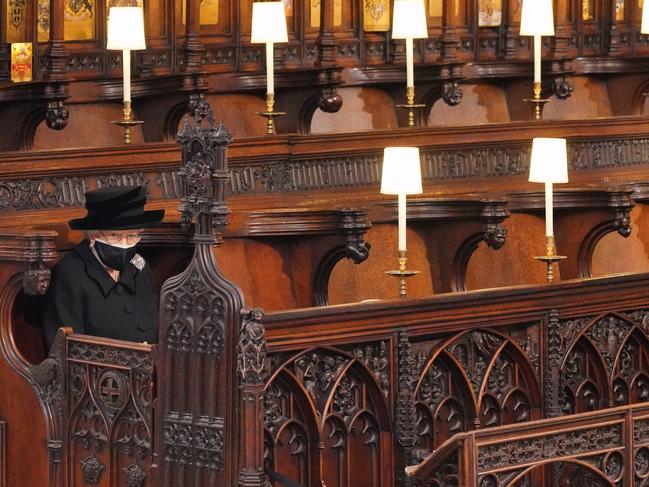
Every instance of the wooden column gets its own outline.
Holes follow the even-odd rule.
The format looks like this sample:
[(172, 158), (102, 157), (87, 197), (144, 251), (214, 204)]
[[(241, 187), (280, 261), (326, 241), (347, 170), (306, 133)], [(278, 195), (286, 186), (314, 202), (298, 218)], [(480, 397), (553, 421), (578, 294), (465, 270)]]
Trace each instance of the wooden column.
[(570, 18), (571, 0), (556, 0), (554, 5), (555, 7), (555, 35), (553, 38), (552, 58), (563, 58), (567, 56), (574, 55), (575, 48), (569, 46), (570, 40), (572, 36), (573, 26), (570, 22)]
[(50, 81), (61, 81), (66, 79), (66, 63), (68, 54), (67, 49), (64, 43), (64, 14), (65, 4), (64, 0), (50, 0), (50, 35), (47, 47), (44, 56), (43, 79)]
[(186, 18), (185, 33), (185, 38), (181, 47), (183, 67), (182, 65), (182, 71), (190, 73), (199, 71), (201, 67), (201, 55), (204, 47), (200, 39), (200, 0), (184, 0), (187, 14)]
[(619, 27), (617, 23), (616, 14), (616, 8), (615, 1), (612, 1), (609, 5), (611, 19), (609, 33), (609, 42), (608, 44), (609, 54), (617, 54), (621, 49), (622, 45), (621, 33)]
[(319, 34), (316, 40), (316, 44), (318, 49), (318, 56), (317, 65), (327, 67), (335, 65), (336, 59), (336, 44), (334, 34), (334, 6), (335, 0), (321, 0), (320, 21), (320, 27)]
[(442, 55), (444, 62), (452, 62), (457, 60), (459, 44), (458, 27), (458, 19), (456, 18), (455, 11), (456, 2), (464, 1), (466, 0), (445, 0), (443, 14), (442, 37), (443, 53)]
[(240, 383), (240, 395), (239, 410), (242, 420), (240, 450), (240, 468), (238, 482), (239, 487), (262, 487), (267, 485), (267, 479), (264, 470), (264, 446), (263, 442), (264, 424), (263, 389), (267, 375), (267, 351), (264, 327), (261, 320), (263, 313), (260, 309), (242, 311), (242, 324), (239, 338), (237, 372)]

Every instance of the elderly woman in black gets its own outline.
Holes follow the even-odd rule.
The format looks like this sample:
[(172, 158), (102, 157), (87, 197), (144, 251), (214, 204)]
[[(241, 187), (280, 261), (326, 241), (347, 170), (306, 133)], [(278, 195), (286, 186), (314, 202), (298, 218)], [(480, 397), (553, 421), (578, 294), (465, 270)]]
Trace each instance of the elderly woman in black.
[(146, 192), (143, 186), (104, 188), (86, 193), (86, 208), (88, 212), (84, 218), (69, 221), (71, 229), (86, 230), (88, 238), (76, 246), (53, 267), (48, 303), (44, 315), (44, 330), (46, 346), (50, 348), (59, 327), (69, 326), (77, 333), (130, 341), (155, 343), (158, 339), (158, 325), (157, 302), (150, 269), (142, 257), (136, 253), (135, 245), (140, 241), (140, 229), (159, 224), (164, 215), (164, 210), (144, 211)]

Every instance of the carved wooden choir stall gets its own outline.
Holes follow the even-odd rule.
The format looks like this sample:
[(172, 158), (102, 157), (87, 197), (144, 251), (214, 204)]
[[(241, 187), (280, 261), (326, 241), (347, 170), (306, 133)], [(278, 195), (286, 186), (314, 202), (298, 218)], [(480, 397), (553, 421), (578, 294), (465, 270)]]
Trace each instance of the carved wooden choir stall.
[[(542, 94), (546, 120), (532, 120), (532, 40), (520, 36), (520, 0), (426, 0), (427, 38), (414, 39), (417, 92), (408, 114), (404, 42), (389, 31), (395, 2), (384, 0), (283, 0), (289, 39), (271, 49), (276, 76), (275, 136), (266, 136), (264, 49), (251, 41), (251, 0), (0, 0), (0, 443), (0, 487), (466, 487), (649, 486), (649, 143), (645, 102), (649, 78), (649, 37), (641, 32), (642, 0), (554, 0), (555, 36), (543, 37)], [(143, 231), (138, 249), (152, 268), (159, 305), (159, 343), (134, 343), (76, 334), (62, 327), (51, 349), (46, 351), (41, 326), (51, 267), (84, 237), (66, 224), (82, 214), (86, 190), (135, 184), (147, 187), (149, 206), (167, 211), (162, 225)], [(420, 272), (407, 280), (407, 298), (400, 300), (398, 280), (384, 274), (396, 266), (397, 201), (380, 194), (382, 151), (385, 146), (419, 147), (424, 194), (408, 198), (408, 268)], [(528, 182), (531, 140), (536, 137), (566, 137), (571, 182), (554, 190), (556, 244), (565, 259), (555, 266), (556, 283), (546, 283), (546, 267), (533, 258), (544, 254), (544, 193)], [(132, 146), (122, 144), (123, 130), (109, 123), (122, 117), (122, 53), (106, 50), (108, 8), (126, 4), (144, 7), (146, 49), (132, 52), (133, 108)], [(32, 42), (31, 79), (12, 82), (11, 48)]]
[[(77, 335), (63, 328), (46, 358), (38, 325), (40, 302), (49, 282), (49, 268), (68, 246), (55, 231), (17, 229), (1, 234), (0, 360), (0, 453), (4, 485), (102, 486), (268, 485), (270, 472), (303, 486), (481, 485), (641, 485), (649, 474), (646, 401), (649, 397), (649, 274), (640, 274), (430, 296), (432, 291), (464, 291), (472, 258), (485, 251), (490, 257), (518, 244), (518, 234), (505, 232), (503, 223), (521, 217), (520, 225), (530, 225), (528, 213), (539, 213), (536, 192), (412, 200), (412, 231), (422, 239), (429, 266), (411, 290), (427, 297), (325, 306), (332, 296), (345, 296), (335, 269), (348, 259), (352, 268), (364, 266), (378, 247), (368, 245), (395, 231), (393, 207), (384, 201), (366, 201), (366, 210), (274, 209), (229, 214), (225, 196), (233, 174), (225, 153), (231, 138), (202, 99), (177, 136), (181, 149), (179, 221), (145, 232), (141, 250), (153, 264), (160, 289), (160, 344), (148, 345)], [(557, 234), (572, 262), (564, 269), (569, 277), (588, 277), (592, 271), (598, 242), (617, 234), (630, 238), (632, 209), (645, 205), (645, 186), (624, 184), (618, 187), (565, 189), (558, 194)], [(262, 255), (270, 285), (276, 257), (295, 282), (291, 293), (256, 290), (242, 263), (246, 244)], [(225, 231), (229, 218), (235, 228)]]

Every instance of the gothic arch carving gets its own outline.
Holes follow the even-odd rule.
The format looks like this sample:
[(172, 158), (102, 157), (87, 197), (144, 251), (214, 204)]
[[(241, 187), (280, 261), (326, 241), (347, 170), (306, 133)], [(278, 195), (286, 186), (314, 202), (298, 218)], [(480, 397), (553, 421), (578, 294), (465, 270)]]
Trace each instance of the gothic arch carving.
[[(383, 391), (375, 376), (360, 359), (352, 354), (333, 348), (313, 348), (291, 356), (282, 361), (273, 372), (265, 386), (264, 404), (266, 424), (266, 459), (281, 469), (282, 465), (295, 469), (296, 463), (289, 457), (308, 451), (304, 456), (308, 464), (301, 463), (297, 470), (317, 475), (326, 482), (326, 478), (331, 475), (337, 478), (341, 475), (349, 481), (358, 474), (359, 468), (350, 468), (351, 463), (363, 459), (373, 467), (364, 470), (370, 485), (379, 485), (387, 464), (384, 459), (391, 455), (390, 447), (380, 440), (391, 431), (390, 418)], [(306, 446), (295, 450), (278, 452), (282, 434), (293, 426), (294, 431), (291, 437), (294, 444), (300, 434), (305, 438), (299, 441)], [(295, 481), (307, 480), (303, 477)]]
[(602, 356), (588, 339), (580, 337), (566, 355), (564, 364), (561, 368), (561, 380), (560, 403), (561, 411), (565, 414), (569, 414), (595, 410), (608, 403), (608, 391), (605, 367)]
[(576, 320), (571, 322), (571, 328), (580, 328), (578, 332), (568, 330), (564, 333), (573, 336), (566, 345), (566, 351), (561, 360), (561, 379), (563, 394), (562, 408), (565, 413), (576, 412), (649, 400), (649, 377), (642, 372), (643, 364), (649, 363), (649, 339), (642, 325), (629, 316), (618, 313), (606, 313), (587, 320)]
[[(419, 445), (428, 450), (435, 448), (453, 434), (478, 426), (487, 427), (539, 418), (541, 414), (541, 396), (533, 367), (526, 355), (510, 338), (493, 332), (476, 329), (458, 334), (443, 342), (435, 349), (423, 368), (414, 391), (417, 413)], [(447, 431), (439, 431), (440, 419), (445, 418), (455, 425)], [(433, 423), (426, 424), (426, 417)], [(429, 435), (432, 439), (421, 439)]]

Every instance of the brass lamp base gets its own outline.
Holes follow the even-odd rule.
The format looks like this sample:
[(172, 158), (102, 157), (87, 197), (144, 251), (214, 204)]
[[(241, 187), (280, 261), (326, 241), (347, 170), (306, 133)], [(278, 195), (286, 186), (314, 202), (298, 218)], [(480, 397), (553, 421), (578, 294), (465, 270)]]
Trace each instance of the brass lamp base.
[(274, 93), (266, 93), (266, 111), (260, 112), (256, 112), (256, 114), (267, 118), (266, 127), (267, 125), (267, 135), (273, 135), (275, 132), (274, 122), (274, 118), (279, 116), (286, 115), (286, 112), (274, 112)]
[(553, 264), (567, 258), (566, 256), (556, 255), (556, 250), (555, 241), (553, 236), (546, 236), (546, 255), (534, 257), (536, 259), (546, 263), (547, 269), (547, 273), (546, 277), (548, 282), (552, 282), (554, 279)]
[(123, 119), (116, 121), (111, 121), (111, 123), (119, 126), (123, 127), (124, 131), (124, 136), (123, 140), (125, 144), (131, 144), (131, 128), (135, 126), (140, 125), (144, 123), (143, 121), (133, 119), (133, 113), (131, 107), (131, 102), (126, 102), (125, 100), (123, 111)]
[(534, 96), (532, 99), (527, 98), (523, 100), (523, 101), (535, 104), (534, 115), (535, 120), (541, 120), (544, 106), (551, 101), (548, 97), (545, 99), (541, 98), (541, 82), (535, 82), (533, 90)]
[(385, 274), (395, 277), (399, 278), (399, 298), (407, 298), (406, 285), (406, 279), (420, 273), (421, 271), (407, 270), (407, 251), (401, 249), (398, 253), (399, 269), (397, 270), (385, 271)]
[(415, 127), (415, 110), (422, 109), (427, 105), (423, 104), (414, 104), (415, 94), (414, 87), (407, 87), (406, 94), (407, 100), (407, 104), (401, 104), (395, 105), (399, 108), (403, 108), (408, 110), (409, 114), (409, 118), (408, 125), (410, 128)]

